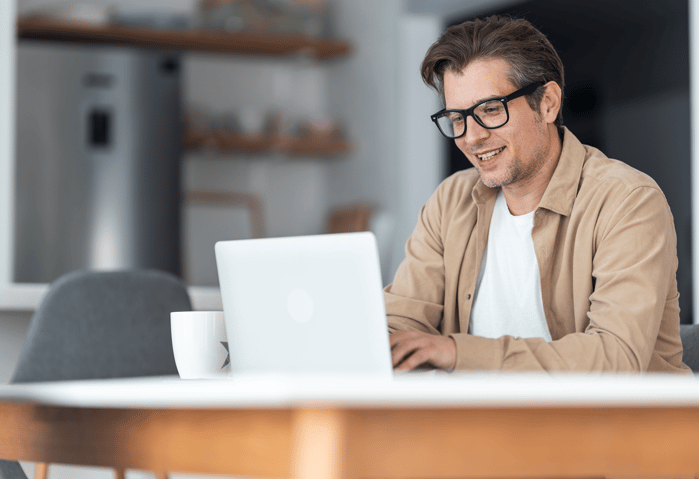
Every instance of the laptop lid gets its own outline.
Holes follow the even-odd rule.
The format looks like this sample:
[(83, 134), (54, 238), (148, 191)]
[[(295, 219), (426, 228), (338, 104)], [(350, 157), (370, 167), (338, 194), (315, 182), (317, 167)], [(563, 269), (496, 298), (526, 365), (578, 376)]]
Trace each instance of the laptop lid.
[(371, 232), (228, 241), (216, 242), (215, 252), (229, 346), (232, 373), (360, 374), (392, 376), (392, 367), (376, 239)]

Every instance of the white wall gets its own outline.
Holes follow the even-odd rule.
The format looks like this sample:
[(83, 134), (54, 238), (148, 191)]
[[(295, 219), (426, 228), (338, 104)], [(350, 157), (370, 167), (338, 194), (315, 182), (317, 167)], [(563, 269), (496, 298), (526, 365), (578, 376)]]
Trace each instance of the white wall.
[[(12, 221), (11, 213), (13, 205), (12, 200), (14, 196), (13, 182), (14, 176), (14, 166), (13, 157), (15, 137), (14, 121), (15, 113), (14, 107), (15, 103), (15, 59), (16, 43), (14, 21), (16, 14), (14, 1), (0, 2), (0, 104), (2, 108), (0, 115), (0, 164), (4, 167), (0, 174), (0, 199), (5, 207), (0, 209), (0, 228), (7, 227)], [(0, 284), (7, 284), (10, 279), (10, 271), (11, 259), (8, 254), (0, 254)], [(0, 252), (6, 252), (12, 250), (12, 234), (0, 234)], [(0, 300), (3, 295), (0, 291)]]
[(329, 185), (331, 204), (343, 204), (360, 197), (377, 205), (380, 209), (393, 206), (396, 184), (392, 165), (397, 149), (394, 127), (397, 99), (395, 87), (397, 75), (395, 35), (400, 7), (400, 2), (396, 0), (377, 2), (370, 0), (356, 0), (352, 2), (340, 1), (334, 3), (334, 22), (338, 28), (338, 36), (349, 39), (353, 46), (353, 53), (346, 61), (334, 62), (330, 70), (329, 108), (336, 114), (344, 118), (353, 137), (357, 138), (356, 149), (348, 160), (335, 162), (330, 166)]
[[(184, 88), (185, 104), (204, 112), (207, 116), (222, 117), (228, 112), (252, 110), (264, 115), (273, 111), (279, 111), (291, 122), (307, 117), (327, 117), (327, 71), (324, 67), (302, 59), (283, 60), (233, 57), (222, 55), (187, 54), (184, 63)], [(289, 158), (273, 155), (248, 156), (190, 153), (185, 156), (184, 184), (187, 191), (223, 191), (255, 195), (263, 202), (266, 236), (286, 236), (322, 233), (327, 209), (327, 164), (338, 159)], [(207, 208), (205, 214), (184, 216), (194, 221), (185, 222), (185, 258), (197, 257), (197, 262), (190, 262), (190, 277), (197, 284), (217, 284), (213, 252), (213, 245), (218, 240), (240, 237), (236, 233), (250, 231), (250, 215), (234, 217), (230, 209), (218, 208)], [(227, 225), (227, 231), (220, 231), (220, 225)], [(192, 213), (193, 206), (185, 209)], [(202, 214), (202, 207), (195, 208)]]
[[(0, 158), (6, 158), (11, 156), (14, 149), (14, 76), (15, 34), (14, 26), (15, 12), (15, 5), (13, 1), (0, 2), (0, 103), (3, 107), (0, 117)], [(28, 327), (29, 313), (24, 312), (0, 311), (0, 384), (6, 383), (11, 375), (24, 336)], [(14, 176), (14, 171), (11, 164), (0, 173), (0, 186), (6, 195), (1, 200), (7, 202), (11, 194), (11, 180)], [(9, 215), (9, 208), (0, 208), (0, 228), (7, 227), (11, 219)], [(0, 271), (4, 274), (9, 272), (8, 264), (9, 258), (4, 255), (0, 255)], [(9, 235), (0, 234), (0, 251), (7, 251), (10, 247), (3, 242), (9, 240)], [(10, 277), (1, 277), (0, 282), (7, 282)]]
[(397, 268), (404, 257), (404, 243), (413, 230), (421, 208), (434, 191), (444, 177), (445, 164), (444, 157), (445, 143), (429, 116), (442, 108), (438, 95), (423, 83), (420, 73), (420, 65), (428, 48), (438, 37), (442, 30), (441, 19), (433, 15), (403, 13), (397, 34), (401, 47), (398, 53), (400, 75), (397, 82), (399, 97), (399, 155), (394, 170), (397, 178), (398, 192), (398, 203), (395, 210), (397, 216), (394, 246), (392, 251), (393, 269)]
[(399, 76), (396, 34), (400, 12), (400, 0), (386, 0), (378, 2), (370, 0), (357, 0), (352, 2), (338, 1), (334, 3), (334, 23), (338, 29), (338, 36), (349, 40), (353, 46), (353, 53), (347, 60), (334, 62), (329, 71), (329, 110), (345, 121), (351, 134), (356, 140), (356, 148), (346, 160), (332, 162), (329, 166), (328, 177), (328, 204), (335, 206), (361, 201), (371, 204), (375, 210), (375, 217), (383, 223), (384, 231), (378, 237), (384, 284), (393, 277), (392, 253), (398, 196), (397, 186), (396, 161), (399, 149), (396, 123), (399, 106), (396, 81)]
[(387, 230), (385, 236), (378, 237), (382, 264), (384, 283), (390, 282), (397, 267), (404, 256), (404, 244), (414, 227), (420, 208), (442, 179), (442, 141), (428, 117), (440, 108), (438, 96), (424, 85), (419, 74), (420, 63), (429, 45), (436, 40), (441, 28), (441, 19), (436, 15), (415, 15), (407, 10), (404, 2), (395, 0), (376, 2), (369, 0), (359, 0), (352, 2), (337, 2), (335, 6), (341, 37), (350, 39), (356, 50), (349, 60), (337, 63), (331, 70), (329, 91), (330, 109), (343, 115), (351, 131), (360, 141), (350, 160), (332, 163), (329, 173), (329, 204), (341, 204), (363, 199), (374, 205)]

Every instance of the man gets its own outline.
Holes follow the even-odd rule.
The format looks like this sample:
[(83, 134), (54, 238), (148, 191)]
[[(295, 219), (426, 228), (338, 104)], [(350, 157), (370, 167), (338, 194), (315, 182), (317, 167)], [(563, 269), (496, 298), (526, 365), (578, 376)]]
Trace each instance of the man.
[(491, 16), (452, 27), (429, 49), (421, 67), (424, 81), (441, 93), (446, 108), (431, 117), (445, 137), (452, 138), (474, 167), (447, 178), (422, 209), (415, 231), (406, 243), (406, 257), (385, 293), (393, 360), (396, 371), (430, 367), (446, 370), (529, 370), (550, 371), (691, 372), (683, 363), (679, 329), (676, 240), (672, 216), (662, 191), (650, 177), (583, 144), (562, 125), (563, 65), (548, 39), (525, 20)]

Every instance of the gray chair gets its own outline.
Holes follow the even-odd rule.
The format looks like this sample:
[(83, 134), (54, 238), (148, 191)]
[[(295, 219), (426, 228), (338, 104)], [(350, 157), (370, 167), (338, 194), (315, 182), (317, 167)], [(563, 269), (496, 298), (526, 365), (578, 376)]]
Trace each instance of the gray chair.
[[(132, 270), (115, 272), (80, 271), (67, 274), (54, 282), (31, 320), (11, 383), (23, 383), (45, 381), (137, 377), (177, 374), (172, 347), (170, 327), (170, 312), (191, 310), (191, 303), (185, 286), (178, 278), (168, 273), (150, 270)], [(18, 463), (11, 461), (0, 461), (0, 479), (27, 479)], [(123, 477), (123, 471), (117, 470), (117, 477)], [(39, 465), (38, 470), (42, 472), (46, 468)]]
[(25, 474), (21, 466), (18, 462), (14, 461), (10, 461), (0, 460), (0, 479), (27, 479)]
[(683, 350), (683, 362), (689, 366), (695, 373), (699, 372), (699, 324), (689, 325), (682, 324), (680, 327), (680, 333)]

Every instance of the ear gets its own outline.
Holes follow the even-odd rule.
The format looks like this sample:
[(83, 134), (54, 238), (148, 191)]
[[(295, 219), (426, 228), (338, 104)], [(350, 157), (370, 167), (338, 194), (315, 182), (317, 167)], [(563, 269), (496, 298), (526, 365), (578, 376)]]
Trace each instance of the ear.
[(557, 117), (561, 107), (562, 93), (559, 85), (555, 81), (551, 81), (544, 85), (545, 89), (540, 105), (540, 110), (542, 117), (546, 123), (554, 123)]

